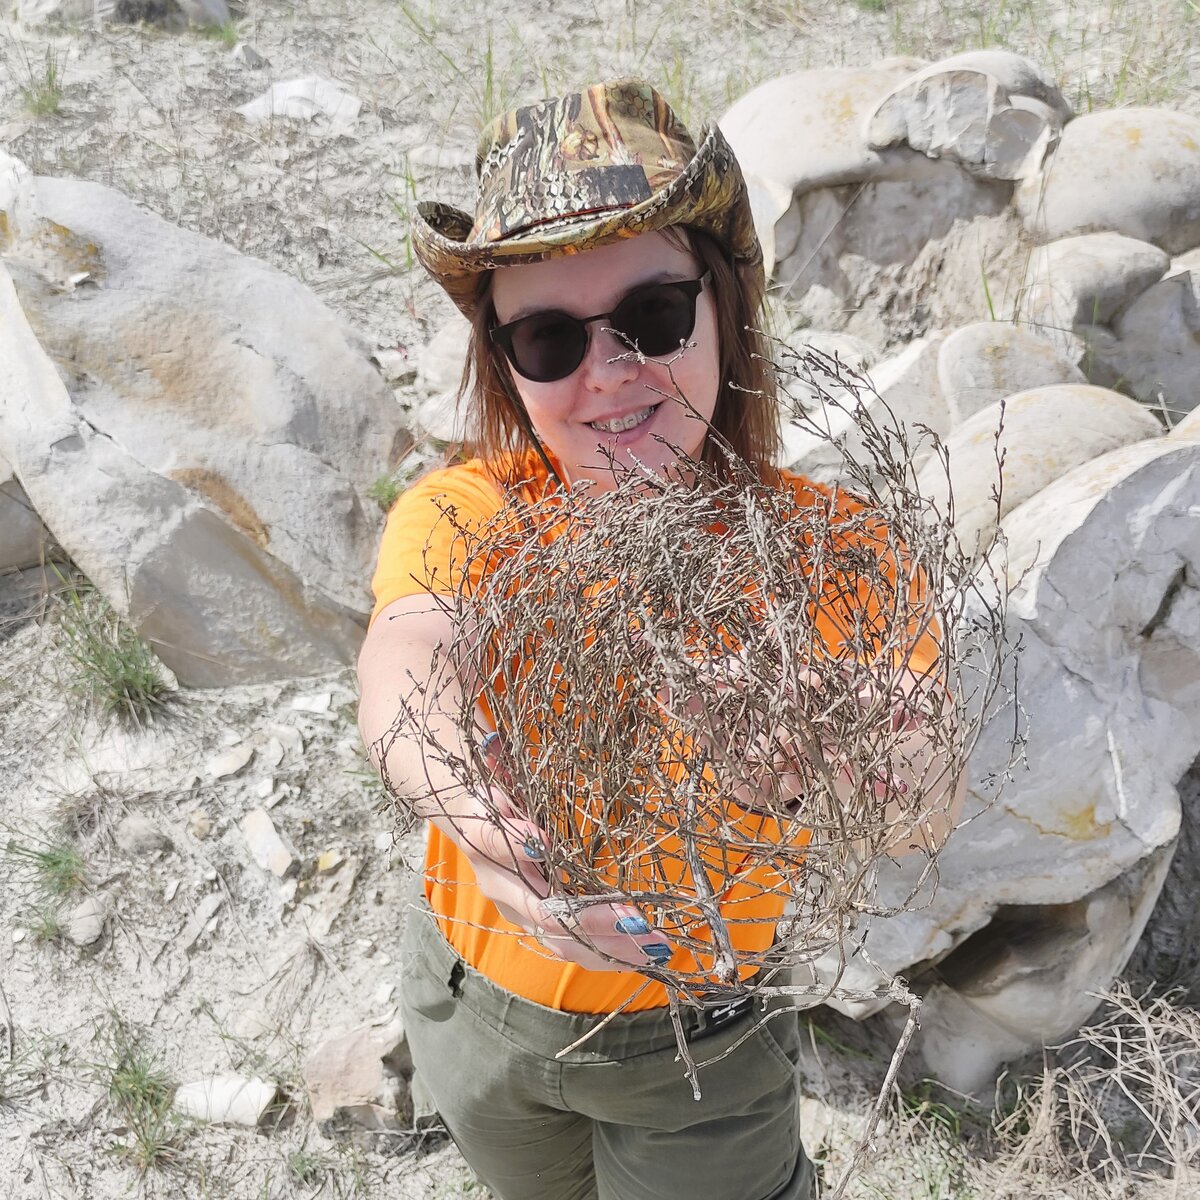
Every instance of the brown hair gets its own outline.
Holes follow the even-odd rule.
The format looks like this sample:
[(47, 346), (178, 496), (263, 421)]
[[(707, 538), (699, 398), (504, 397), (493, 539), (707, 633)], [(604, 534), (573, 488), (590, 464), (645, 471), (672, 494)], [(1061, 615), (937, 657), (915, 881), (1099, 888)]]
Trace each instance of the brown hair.
[[(664, 229), (666, 236), (681, 235), (682, 247), (691, 251), (711, 275), (710, 289), (715, 301), (719, 346), (720, 386), (711, 424), (701, 457), (705, 463), (724, 476), (726, 457), (719, 448), (725, 444), (737, 459), (770, 477), (778, 444), (775, 376), (762, 326), (765, 279), (761, 266), (736, 266), (711, 234), (685, 226)], [(495, 316), (489, 293), (492, 271), (480, 275), (480, 292), (471, 325), (466, 362), (459, 391), (459, 404), (469, 404), (468, 451), (488, 462), (533, 443), (535, 435), (512, 382), (507, 361), (491, 342), (490, 332)]]

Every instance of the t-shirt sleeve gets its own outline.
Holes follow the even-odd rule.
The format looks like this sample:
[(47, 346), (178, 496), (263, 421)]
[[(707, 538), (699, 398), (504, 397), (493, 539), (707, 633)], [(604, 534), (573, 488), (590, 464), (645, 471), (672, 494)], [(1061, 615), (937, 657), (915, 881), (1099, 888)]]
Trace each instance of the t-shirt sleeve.
[(375, 601), (371, 620), (387, 605), (400, 598), (425, 593), (451, 595), (461, 588), (469, 557), (469, 536), (495, 515), (503, 503), (499, 485), (478, 460), (467, 463), (432, 472), (403, 493), (389, 513), (383, 533), (372, 586)]

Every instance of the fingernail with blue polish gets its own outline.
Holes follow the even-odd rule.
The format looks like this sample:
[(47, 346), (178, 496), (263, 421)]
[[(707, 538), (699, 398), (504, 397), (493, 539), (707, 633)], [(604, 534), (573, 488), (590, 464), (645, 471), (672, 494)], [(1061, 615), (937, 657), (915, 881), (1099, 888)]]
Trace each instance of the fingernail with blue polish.
[(642, 916), (626, 916), (618, 919), (615, 924), (617, 932), (633, 935), (643, 935), (650, 932), (650, 927)]
[(669, 961), (672, 956), (671, 948), (666, 943), (650, 943), (642, 946), (642, 950), (658, 965), (662, 965)]
[(531, 838), (527, 838), (523, 844), (523, 850), (527, 857), (534, 860), (541, 860), (545, 858), (545, 846), (541, 841)]

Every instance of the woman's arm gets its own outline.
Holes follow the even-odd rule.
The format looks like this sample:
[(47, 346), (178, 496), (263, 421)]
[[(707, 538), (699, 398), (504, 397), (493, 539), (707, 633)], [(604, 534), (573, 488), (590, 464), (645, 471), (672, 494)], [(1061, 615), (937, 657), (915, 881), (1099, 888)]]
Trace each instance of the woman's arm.
[(466, 789), (449, 764), (456, 758), (469, 759), (471, 748), (463, 744), (463, 707), (471, 703), (448, 654), (455, 634), (453, 620), (433, 596), (417, 595), (392, 602), (378, 614), (365, 640), (358, 662), (360, 691), (359, 726), (368, 753), (396, 798), (418, 815), (430, 821), (459, 847), (473, 869), (479, 887), (508, 921), (533, 935), (556, 956), (594, 970), (627, 970), (661, 961), (669, 949), (632, 906), (607, 904), (588, 907), (575, 928), (595, 950), (588, 947), (548, 913), (542, 903), (549, 890), (537, 850), (545, 844), (545, 832), (524, 817), (517, 798), (509, 798), (493, 786), (487, 799)]

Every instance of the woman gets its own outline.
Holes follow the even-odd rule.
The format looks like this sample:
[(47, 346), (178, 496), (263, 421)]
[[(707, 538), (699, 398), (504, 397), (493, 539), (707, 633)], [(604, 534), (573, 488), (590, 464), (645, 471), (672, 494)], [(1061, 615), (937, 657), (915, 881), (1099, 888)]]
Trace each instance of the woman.
[[(463, 576), (454, 528), (484, 523), (513, 491), (535, 500), (563, 482), (612, 486), (614, 464), (668, 471), (684, 456), (720, 467), (717, 440), (768, 474), (776, 437), (773, 384), (756, 326), (765, 284), (744, 181), (720, 130), (709, 128), (698, 149), (659, 94), (639, 81), (622, 80), (516, 110), (494, 121), (481, 139), (476, 215), (425, 203), (412, 233), (418, 257), (473, 323), (468, 375), (476, 458), (425, 477), (400, 499), (389, 516), (374, 583), (377, 606), (360, 661), (362, 733), (392, 787), (430, 826), (422, 908), (407, 921), (404, 1004), (414, 1063), (469, 1164), (502, 1200), (768, 1200), (811, 1196), (814, 1177), (798, 1133), (798, 1029), (794, 1014), (781, 1015), (748, 1036), (757, 1016), (743, 1003), (684, 1012), (685, 1030), (705, 1066), (699, 1102), (683, 1076), (663, 988), (637, 972), (670, 962), (675, 950), (638, 909), (619, 904), (590, 907), (574, 937), (541, 903), (547, 888), (538, 863), (540, 830), (521, 817), (520, 796), (467, 794), (432, 744), (463, 754), (460, 712), (475, 700), (451, 679), (419, 724), (390, 735), (407, 703), (416, 707), (453, 628), (435, 596), (472, 582)], [(620, 1014), (564, 1056), (606, 1013)]]

